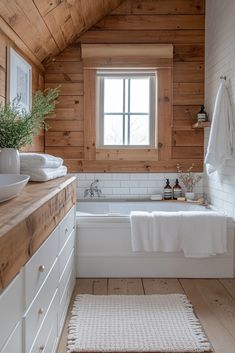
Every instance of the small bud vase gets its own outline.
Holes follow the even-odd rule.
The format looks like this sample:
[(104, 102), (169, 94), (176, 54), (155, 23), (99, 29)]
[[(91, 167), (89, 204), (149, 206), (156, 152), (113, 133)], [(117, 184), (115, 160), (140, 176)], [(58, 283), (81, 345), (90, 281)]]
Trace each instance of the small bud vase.
[(191, 200), (191, 201), (195, 199), (195, 193), (193, 192), (185, 192), (186, 201), (187, 200)]
[(0, 173), (11, 174), (20, 174), (20, 159), (19, 152), (17, 149), (11, 148), (0, 148)]

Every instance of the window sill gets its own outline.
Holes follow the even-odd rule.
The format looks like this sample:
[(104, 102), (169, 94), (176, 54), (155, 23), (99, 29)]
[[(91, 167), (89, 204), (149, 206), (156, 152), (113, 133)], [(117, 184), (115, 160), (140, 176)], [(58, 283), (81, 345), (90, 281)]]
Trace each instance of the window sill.
[(141, 148), (134, 146), (134, 148), (103, 148), (97, 148), (96, 151), (96, 159), (99, 160), (136, 160), (141, 161), (139, 160), (148, 161), (156, 161), (159, 159), (158, 152), (159, 150), (155, 148), (151, 148), (141, 147)]
[(146, 145), (106, 145), (104, 146), (97, 146), (97, 149), (102, 150), (143, 150), (141, 149), (148, 150), (155, 150), (156, 148), (152, 146)]

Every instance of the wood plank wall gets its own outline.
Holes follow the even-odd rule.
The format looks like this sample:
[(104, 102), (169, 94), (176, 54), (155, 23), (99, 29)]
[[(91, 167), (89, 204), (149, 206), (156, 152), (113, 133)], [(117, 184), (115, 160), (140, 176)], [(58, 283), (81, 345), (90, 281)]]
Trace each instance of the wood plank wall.
[[(81, 36), (77, 44), (69, 47), (57, 57), (46, 69), (45, 81), (46, 87), (55, 87), (61, 84), (61, 94), (56, 111), (50, 121), (51, 129), (46, 133), (45, 146), (45, 151), (65, 158), (71, 171), (86, 171), (90, 172), (101, 171), (134, 171), (138, 172), (153, 171), (175, 171), (175, 165), (179, 160), (185, 167), (194, 162), (197, 171), (201, 171), (203, 154), (203, 129), (192, 129), (192, 125), (195, 120), (195, 116), (204, 100), (204, 21), (205, 7), (204, 0), (125, 0), (114, 12), (107, 16)], [(84, 159), (84, 119), (86, 118), (83, 114), (83, 69), (80, 54), (80, 42), (85, 43), (170, 43), (174, 45), (173, 87), (173, 115), (171, 159), (167, 161), (144, 161), (144, 156), (141, 157), (142, 161), (119, 161), (101, 160), (97, 161)]]
[[(9, 39), (4, 33), (0, 31), (0, 102), (5, 105), (7, 94), (7, 47), (12, 47), (29, 62), (32, 66), (32, 88), (33, 92), (40, 89), (44, 89), (44, 73), (19, 49), (14, 42)], [(44, 132), (42, 131), (38, 136), (34, 138), (34, 142), (32, 146), (26, 146), (25, 151), (31, 151), (44, 152)]]
[(30, 56), (34, 62), (48, 62), (56, 55), (66, 48), (69, 44), (73, 43), (78, 36), (100, 20), (108, 13), (117, 7), (121, 2), (121, 0), (57, 0), (0, 0), (0, 27), (4, 28), (6, 34), (11, 31), (22, 40), (22, 44), (27, 51), (28, 56)]

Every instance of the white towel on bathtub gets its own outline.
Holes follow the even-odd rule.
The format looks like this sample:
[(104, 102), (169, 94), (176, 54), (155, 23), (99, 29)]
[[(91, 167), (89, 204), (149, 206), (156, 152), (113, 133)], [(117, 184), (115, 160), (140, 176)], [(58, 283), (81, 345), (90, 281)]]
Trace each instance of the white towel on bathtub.
[(192, 211), (182, 211), (180, 212), (155, 212), (151, 213), (145, 212), (131, 212), (130, 221), (131, 219), (131, 234), (132, 250), (134, 251), (157, 252), (155, 251), (172, 252), (183, 251), (185, 257), (209, 257), (217, 254), (221, 254), (227, 252), (227, 225), (226, 216), (218, 212)]
[(152, 212), (152, 222), (151, 235), (150, 237), (151, 241), (151, 245), (152, 251), (176, 252), (181, 250), (180, 245), (181, 245), (180, 236), (181, 215), (180, 212), (165, 212), (160, 211), (156, 212)]
[(152, 251), (151, 230), (152, 223), (151, 221), (152, 217), (151, 213), (142, 211), (134, 211), (130, 213), (131, 233), (132, 250), (136, 252), (141, 251), (145, 251), (147, 252)]
[(180, 228), (181, 246), (185, 257), (209, 257), (217, 254), (221, 254), (227, 252), (227, 221), (226, 216), (218, 212), (186, 211), (181, 213), (181, 230)]
[(132, 250), (136, 251), (155, 252), (153, 251), (173, 252), (180, 251), (180, 227), (181, 217), (179, 212), (155, 212), (151, 213), (145, 212), (131, 212), (131, 230)]

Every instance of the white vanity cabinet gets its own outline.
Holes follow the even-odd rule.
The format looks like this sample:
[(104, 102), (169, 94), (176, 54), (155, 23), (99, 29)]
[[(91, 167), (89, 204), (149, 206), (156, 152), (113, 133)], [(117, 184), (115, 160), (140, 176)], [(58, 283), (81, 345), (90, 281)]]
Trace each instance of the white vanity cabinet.
[(23, 341), (22, 328), (22, 324), (20, 321), (16, 326), (12, 333), (8, 339), (6, 343), (1, 351), (1, 353), (24, 353), (23, 348)]
[(19, 332), (21, 332), (21, 321), (24, 310), (24, 292), (23, 269), (2, 293), (0, 296), (0, 352), (3, 353), (9, 352), (7, 348), (12, 346), (14, 342), (18, 342), (14, 353), (22, 353), (22, 342), (19, 338)]
[(53, 231), (24, 266), (20, 272), (0, 295), (0, 353), (54, 353), (56, 349), (60, 333), (64, 323), (68, 306), (75, 284), (74, 256), (75, 236), (75, 207), (73, 206), (63, 218)]
[(25, 267), (25, 304), (26, 308), (28, 308), (33, 299), (46, 279), (53, 266), (53, 264), (58, 255), (59, 245), (59, 229), (60, 225), (58, 225), (51, 234), (38, 250), (26, 264)]

